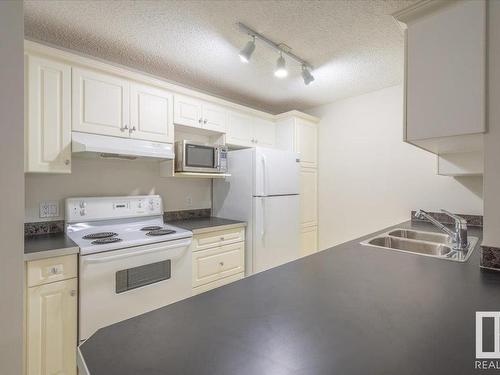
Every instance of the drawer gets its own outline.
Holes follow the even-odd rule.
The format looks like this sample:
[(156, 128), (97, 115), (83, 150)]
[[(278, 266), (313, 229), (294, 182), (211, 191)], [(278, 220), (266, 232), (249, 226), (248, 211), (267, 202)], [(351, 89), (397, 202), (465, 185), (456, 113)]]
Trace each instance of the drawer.
[(245, 230), (243, 226), (239, 228), (235, 228), (211, 232), (200, 234), (195, 235), (193, 239), (192, 251), (197, 251), (214, 247), (228, 244), (237, 242), (244, 241)]
[(193, 287), (197, 287), (238, 273), (244, 272), (244, 242), (238, 242), (238, 243), (226, 245), (193, 253)]
[(195, 295), (223, 286), (244, 278), (244, 273), (241, 273), (221, 279), (215, 281), (198, 287), (193, 288), (193, 295)]
[(66, 279), (77, 277), (77, 257), (76, 253), (71, 255), (61, 256), (31, 261), (27, 262), (27, 283), (28, 287), (45, 284)]

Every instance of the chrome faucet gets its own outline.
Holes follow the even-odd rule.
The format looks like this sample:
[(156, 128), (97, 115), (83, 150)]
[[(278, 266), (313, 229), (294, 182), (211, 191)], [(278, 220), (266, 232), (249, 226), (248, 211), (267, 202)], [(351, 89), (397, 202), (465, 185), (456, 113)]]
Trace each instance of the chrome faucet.
[(455, 231), (453, 231), (441, 223), (430, 215), (425, 211), (419, 210), (415, 213), (415, 217), (419, 219), (425, 218), (437, 227), (449, 235), (454, 248), (452, 249), (457, 250), (464, 251), (468, 249), (467, 223), (465, 219), (459, 216), (449, 212), (443, 209), (441, 209), (442, 212), (452, 218), (455, 222)]

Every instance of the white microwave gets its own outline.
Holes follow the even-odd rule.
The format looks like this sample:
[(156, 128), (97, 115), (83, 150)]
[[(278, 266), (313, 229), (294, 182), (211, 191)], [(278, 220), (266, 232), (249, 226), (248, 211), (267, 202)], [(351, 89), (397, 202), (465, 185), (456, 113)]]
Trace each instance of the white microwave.
[(185, 140), (175, 142), (175, 172), (190, 172), (213, 173), (226, 173), (228, 169), (227, 164), (227, 147), (220, 145), (211, 145)]

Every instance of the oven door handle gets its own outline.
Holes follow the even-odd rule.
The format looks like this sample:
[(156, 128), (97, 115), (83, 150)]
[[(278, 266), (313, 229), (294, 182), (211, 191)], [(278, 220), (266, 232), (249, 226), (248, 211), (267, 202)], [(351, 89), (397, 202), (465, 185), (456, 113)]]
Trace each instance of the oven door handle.
[(91, 264), (101, 263), (137, 256), (156, 252), (174, 248), (189, 247), (192, 241), (190, 238), (181, 242), (177, 242), (173, 244), (169, 245), (163, 245), (152, 248), (130, 252), (123, 254), (116, 255), (112, 255), (105, 257), (100, 256), (96, 257), (88, 256), (82, 256), (83, 262)]

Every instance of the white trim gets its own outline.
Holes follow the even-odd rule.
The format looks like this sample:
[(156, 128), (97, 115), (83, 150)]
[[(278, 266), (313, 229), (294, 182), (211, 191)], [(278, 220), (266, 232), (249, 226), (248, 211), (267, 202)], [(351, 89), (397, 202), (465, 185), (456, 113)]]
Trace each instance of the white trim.
[(452, 5), (458, 2), (458, 0), (422, 0), (413, 4), (408, 7), (398, 11), (394, 12), (392, 15), (397, 21), (405, 25), (407, 25), (415, 20), (431, 13), (437, 10), (446, 6)]

